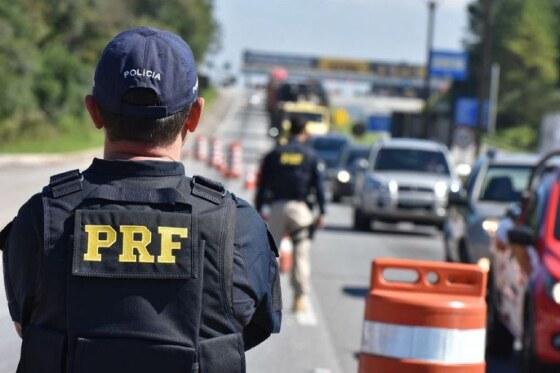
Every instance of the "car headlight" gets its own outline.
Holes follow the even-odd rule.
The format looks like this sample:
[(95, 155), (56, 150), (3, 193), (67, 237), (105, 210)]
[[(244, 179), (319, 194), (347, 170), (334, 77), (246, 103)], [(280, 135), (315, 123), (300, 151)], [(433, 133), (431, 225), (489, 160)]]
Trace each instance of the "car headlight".
[(492, 236), (497, 232), (499, 225), (499, 221), (495, 219), (485, 219), (482, 223), (482, 227), (485, 232)]
[(543, 277), (545, 289), (547, 294), (556, 304), (560, 304), (560, 282), (558, 282), (546, 269), (542, 272), (544, 272)]
[(468, 164), (463, 163), (458, 165), (457, 164), (456, 170), (457, 174), (462, 177), (466, 177), (469, 176), (472, 170), (472, 167)]
[(347, 183), (351, 180), (351, 176), (349, 172), (345, 170), (342, 170), (338, 172), (337, 176), (337, 180), (342, 183)]
[(443, 199), (447, 197), (448, 191), (448, 186), (446, 182), (444, 181), (437, 181), (434, 186), (434, 191), (437, 198)]
[(489, 258), (485, 257), (481, 257), (477, 262), (477, 265), (482, 269), (487, 272), (489, 272), (491, 266), (491, 262)]
[(461, 183), (457, 180), (453, 180), (451, 184), (450, 189), (451, 192), (455, 193), (459, 192), (461, 188)]
[(398, 192), (398, 183), (394, 180), (390, 180), (388, 184), (388, 188), (391, 194), (397, 194)]

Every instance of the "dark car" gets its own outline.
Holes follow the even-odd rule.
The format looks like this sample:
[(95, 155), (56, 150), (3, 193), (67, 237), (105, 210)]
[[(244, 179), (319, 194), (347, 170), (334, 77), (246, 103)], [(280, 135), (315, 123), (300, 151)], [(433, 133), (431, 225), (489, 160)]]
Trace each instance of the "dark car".
[(359, 170), (364, 168), (372, 148), (369, 147), (354, 145), (348, 145), (345, 149), (342, 155), (336, 175), (332, 185), (332, 199), (334, 202), (338, 202), (344, 197), (349, 197), (353, 195), (356, 175)]
[(320, 160), (320, 166), (325, 176), (325, 185), (327, 193), (330, 194), (332, 189), (332, 183), (335, 178), (344, 150), (350, 143), (349, 139), (345, 136), (337, 134), (328, 134), (328, 135), (312, 137), (309, 141), (309, 145), (316, 153)]
[(446, 257), (448, 261), (469, 263), (488, 262), (490, 255), (490, 249), (491, 241), (498, 227), (498, 222), (511, 204), (519, 201), (527, 185), (532, 170), (538, 161), (538, 156), (530, 154), (524, 155), (503, 154), (494, 152), (489, 152), (479, 158), (475, 164), (471, 173), (467, 180), (463, 189), (450, 193), (450, 207), (448, 213), (448, 218), (444, 230), (444, 243)]

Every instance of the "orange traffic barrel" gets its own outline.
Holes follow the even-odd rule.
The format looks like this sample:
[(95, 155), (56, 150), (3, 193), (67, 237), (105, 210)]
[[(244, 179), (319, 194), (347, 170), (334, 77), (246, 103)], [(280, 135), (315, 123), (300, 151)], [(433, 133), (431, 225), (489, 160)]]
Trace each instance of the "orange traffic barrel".
[(362, 344), (359, 362), (359, 373), (459, 373), (483, 373), (485, 369), (486, 307), (485, 298), (487, 272), (475, 265), (453, 264), (440, 262), (420, 261), (381, 258), (375, 260), (372, 264), (370, 291), (367, 297), (362, 337)]
[(243, 159), (241, 143), (237, 142), (232, 142), (227, 149), (226, 166), (224, 172), (224, 176), (231, 178), (240, 178), (242, 170), (242, 163)]

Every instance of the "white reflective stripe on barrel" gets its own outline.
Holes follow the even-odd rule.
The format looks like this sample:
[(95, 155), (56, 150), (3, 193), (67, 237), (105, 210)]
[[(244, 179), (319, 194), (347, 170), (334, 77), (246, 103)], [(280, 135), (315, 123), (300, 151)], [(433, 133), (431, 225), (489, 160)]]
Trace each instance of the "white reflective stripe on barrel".
[(430, 327), (398, 325), (365, 320), (363, 330), (362, 353), (376, 355), (390, 358), (422, 360), (436, 363), (451, 364), (474, 364), (484, 362), (486, 332), (484, 328), (478, 329), (451, 329)]

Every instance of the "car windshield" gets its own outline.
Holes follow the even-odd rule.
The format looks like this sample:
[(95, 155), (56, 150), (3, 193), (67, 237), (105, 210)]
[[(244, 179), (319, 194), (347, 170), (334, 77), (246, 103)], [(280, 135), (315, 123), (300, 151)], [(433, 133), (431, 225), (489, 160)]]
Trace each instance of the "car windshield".
[(480, 190), (479, 201), (497, 202), (510, 203), (519, 201), (523, 191), (527, 186), (532, 167), (523, 165), (490, 165), (487, 170)]
[(433, 151), (417, 149), (397, 148), (384, 148), (378, 152), (373, 170), (380, 171), (394, 171), (417, 172), (429, 173), (443, 175), (449, 175), (450, 171), (448, 165), (445, 155), (440, 151)]
[(339, 163), (340, 158), (343, 150), (347, 143), (347, 140), (343, 138), (316, 138), (312, 141), (311, 145), (314, 150), (319, 158), (326, 164), (327, 168), (335, 168)]
[(310, 122), (323, 122), (323, 117), (321, 114), (313, 113), (290, 113), (289, 117), (293, 118), (297, 118), (303, 122), (305, 123)]
[(343, 167), (352, 167), (358, 159), (367, 159), (369, 155), (369, 149), (365, 148), (363, 149), (351, 149), (346, 153), (344, 158), (341, 163)]

